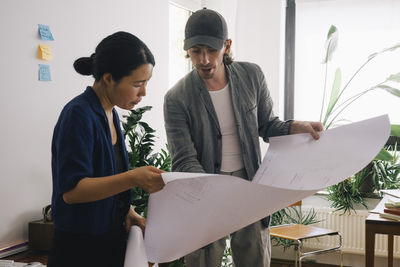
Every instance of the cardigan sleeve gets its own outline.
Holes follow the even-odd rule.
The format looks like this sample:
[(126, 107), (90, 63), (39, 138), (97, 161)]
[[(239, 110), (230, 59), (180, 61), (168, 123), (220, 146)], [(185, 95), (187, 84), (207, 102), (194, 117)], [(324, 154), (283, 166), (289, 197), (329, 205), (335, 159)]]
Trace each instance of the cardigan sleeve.
[(293, 120), (284, 121), (280, 120), (279, 117), (274, 115), (273, 108), (273, 102), (268, 88), (266, 83), (264, 74), (259, 66), (257, 66), (258, 70), (257, 72), (258, 90), (258, 107), (257, 114), (259, 129), (259, 136), (263, 138), (264, 141), (268, 141), (269, 137), (284, 135), (289, 134), (290, 126)]
[(52, 146), (54, 166), (56, 167), (56, 174), (57, 180), (55, 181), (60, 193), (62, 194), (74, 188), (79, 181), (83, 178), (93, 176), (93, 162), (94, 132), (93, 125), (84, 110), (77, 106), (73, 106), (64, 111), (58, 122), (54, 133)]

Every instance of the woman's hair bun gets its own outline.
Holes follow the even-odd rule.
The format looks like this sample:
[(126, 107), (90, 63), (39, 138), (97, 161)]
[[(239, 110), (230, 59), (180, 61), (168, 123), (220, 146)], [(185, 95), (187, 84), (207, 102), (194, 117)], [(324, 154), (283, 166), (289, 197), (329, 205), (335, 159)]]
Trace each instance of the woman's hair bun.
[(75, 70), (80, 74), (85, 75), (92, 75), (93, 71), (93, 60), (94, 54), (90, 57), (83, 57), (76, 59), (73, 65)]
[(78, 58), (74, 63), (74, 67), (77, 72), (83, 75), (92, 75), (96, 82), (101, 80), (101, 79), (105, 73), (110, 73), (113, 80), (117, 82), (120, 81), (123, 77), (131, 75), (131, 72), (144, 64), (150, 64), (154, 66), (155, 64), (154, 56), (146, 45), (139, 38), (128, 32), (119, 31), (104, 38), (97, 46), (94, 53), (89, 57)]

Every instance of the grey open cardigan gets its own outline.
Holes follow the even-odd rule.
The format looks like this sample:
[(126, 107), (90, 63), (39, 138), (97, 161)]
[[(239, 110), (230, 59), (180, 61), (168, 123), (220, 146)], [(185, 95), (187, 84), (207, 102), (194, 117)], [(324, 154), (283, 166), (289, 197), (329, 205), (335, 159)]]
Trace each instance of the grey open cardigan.
[[(164, 115), (168, 144), (172, 159), (172, 171), (218, 173), (220, 172), (222, 147), (221, 132), (217, 116), (211, 99), (207, 89), (197, 70), (193, 70), (179, 81), (176, 85), (167, 92), (164, 99)], [(266, 143), (269, 137), (288, 134), (291, 121), (282, 121), (274, 115), (272, 109), (273, 103), (262, 71), (258, 65), (245, 62), (235, 62), (225, 66), (231, 91), (233, 109), (235, 117), (244, 164), (249, 180), (252, 180), (261, 162), (261, 156), (259, 140), (259, 135)]]

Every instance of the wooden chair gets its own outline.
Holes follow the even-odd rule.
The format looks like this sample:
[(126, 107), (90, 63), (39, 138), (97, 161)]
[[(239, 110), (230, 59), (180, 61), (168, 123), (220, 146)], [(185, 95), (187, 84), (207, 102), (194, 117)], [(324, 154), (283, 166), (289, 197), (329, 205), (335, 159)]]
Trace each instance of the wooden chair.
[[(270, 231), (270, 236), (294, 241), (296, 255), (295, 260), (295, 267), (299, 266), (300, 267), (302, 266), (301, 261), (306, 257), (334, 251), (339, 251), (340, 255), (340, 266), (343, 267), (342, 258), (342, 254), (341, 250), (342, 244), (342, 237), (340, 232), (328, 229), (317, 227), (310, 225), (303, 225), (301, 221), (301, 210), (302, 200), (289, 206), (290, 207), (294, 207), (298, 206), (300, 209), (300, 224), (287, 224), (283, 225), (271, 226)], [(339, 240), (338, 245), (330, 248), (324, 249), (320, 249), (311, 251), (303, 252), (303, 241), (312, 238), (322, 237), (323, 236), (338, 236)]]

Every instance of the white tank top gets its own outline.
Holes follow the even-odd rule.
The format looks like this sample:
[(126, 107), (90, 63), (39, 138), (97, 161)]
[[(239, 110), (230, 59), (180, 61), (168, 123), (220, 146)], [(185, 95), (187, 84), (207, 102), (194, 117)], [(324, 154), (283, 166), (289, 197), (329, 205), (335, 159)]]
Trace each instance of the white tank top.
[(229, 82), (226, 87), (216, 91), (209, 91), (218, 119), (221, 131), (222, 137), (222, 154), (221, 171), (227, 172), (231, 172), (239, 170), (244, 167), (241, 148), (240, 145), (237, 130), (235, 117), (233, 112), (232, 101), (230, 91)]

